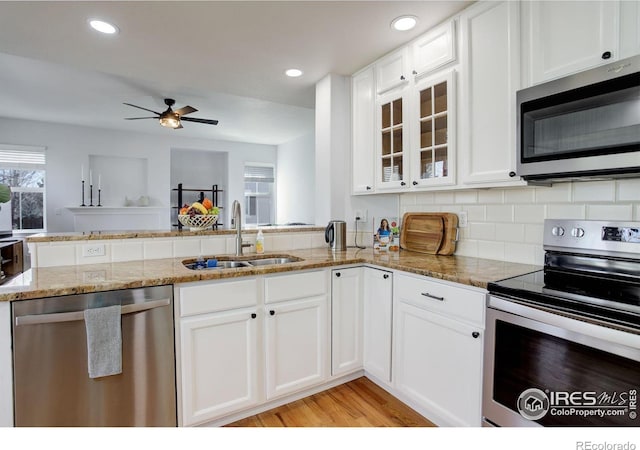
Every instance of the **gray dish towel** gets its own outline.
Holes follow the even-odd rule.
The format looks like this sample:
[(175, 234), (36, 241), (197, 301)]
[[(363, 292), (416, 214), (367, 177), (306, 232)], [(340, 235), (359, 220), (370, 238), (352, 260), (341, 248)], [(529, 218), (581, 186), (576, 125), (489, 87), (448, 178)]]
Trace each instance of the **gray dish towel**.
[(87, 338), (88, 370), (90, 378), (96, 378), (118, 374), (122, 372), (122, 347), (121, 324), (121, 305), (108, 306), (110, 307), (86, 309), (84, 315)]

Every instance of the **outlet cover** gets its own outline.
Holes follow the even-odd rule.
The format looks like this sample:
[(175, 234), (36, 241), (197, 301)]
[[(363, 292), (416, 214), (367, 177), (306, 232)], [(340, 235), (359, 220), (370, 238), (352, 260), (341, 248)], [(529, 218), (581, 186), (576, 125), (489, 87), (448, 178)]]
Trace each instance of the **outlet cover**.
[(84, 245), (83, 248), (83, 253), (82, 253), (84, 257), (89, 257), (104, 256), (105, 254), (105, 245), (103, 244), (93, 244), (91, 245)]
[(466, 228), (468, 225), (468, 221), (467, 212), (465, 211), (460, 211), (462, 212), (458, 212), (458, 224), (459, 228)]

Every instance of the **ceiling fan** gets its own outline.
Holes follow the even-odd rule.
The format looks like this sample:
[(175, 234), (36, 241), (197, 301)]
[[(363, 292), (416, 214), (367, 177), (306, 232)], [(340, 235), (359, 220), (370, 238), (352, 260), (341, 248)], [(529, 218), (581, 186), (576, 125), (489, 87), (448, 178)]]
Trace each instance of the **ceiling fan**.
[(128, 103), (123, 104), (130, 106), (154, 113), (156, 117), (143, 117), (125, 118), (125, 120), (154, 119), (159, 119), (160, 124), (165, 127), (176, 129), (183, 128), (181, 121), (186, 121), (214, 125), (218, 125), (218, 120), (202, 119), (183, 116), (197, 111), (198, 110), (190, 106), (185, 106), (174, 111), (172, 107), (175, 103), (174, 99), (166, 98), (163, 102), (169, 107), (165, 111), (161, 113), (142, 107)]

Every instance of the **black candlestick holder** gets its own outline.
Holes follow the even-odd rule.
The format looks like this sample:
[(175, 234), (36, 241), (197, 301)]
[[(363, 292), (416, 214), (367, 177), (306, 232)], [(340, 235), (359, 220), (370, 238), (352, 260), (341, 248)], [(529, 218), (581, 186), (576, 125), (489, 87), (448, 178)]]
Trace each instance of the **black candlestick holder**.
[(92, 194), (93, 186), (94, 185), (90, 184), (90, 202), (89, 206), (94, 206), (93, 203), (93, 196)]
[(82, 180), (82, 204), (79, 206), (84, 207), (86, 206), (85, 201), (85, 196), (84, 198), (85, 192), (84, 190), (85, 186), (85, 182), (86, 181)]
[(101, 190), (99, 187), (98, 192), (98, 204), (96, 206), (100, 207), (102, 206), (101, 203)]

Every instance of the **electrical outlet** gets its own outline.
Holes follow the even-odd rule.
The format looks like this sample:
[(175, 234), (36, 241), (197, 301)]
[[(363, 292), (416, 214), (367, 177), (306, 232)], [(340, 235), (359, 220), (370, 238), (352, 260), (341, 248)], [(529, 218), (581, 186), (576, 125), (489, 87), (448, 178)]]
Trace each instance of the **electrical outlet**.
[(367, 222), (367, 210), (363, 210), (357, 209), (359, 210), (355, 210), (354, 217), (354, 221), (356, 217), (359, 217), (358, 221), (361, 222)]
[(83, 256), (85, 257), (104, 256), (105, 254), (105, 245), (103, 244), (95, 244), (93, 245), (84, 245), (83, 248)]
[(468, 225), (468, 220), (467, 213), (466, 211), (462, 211), (458, 213), (458, 224), (459, 228), (466, 228)]

